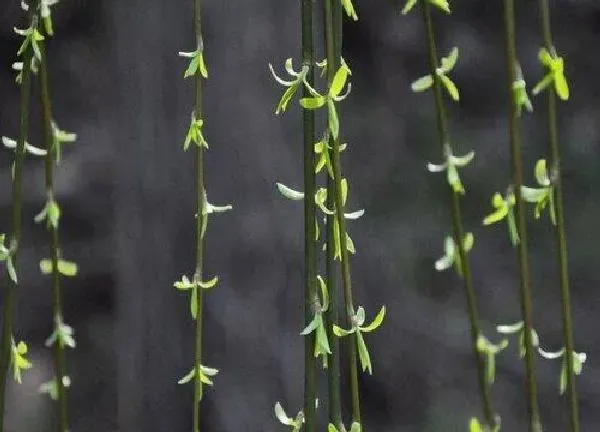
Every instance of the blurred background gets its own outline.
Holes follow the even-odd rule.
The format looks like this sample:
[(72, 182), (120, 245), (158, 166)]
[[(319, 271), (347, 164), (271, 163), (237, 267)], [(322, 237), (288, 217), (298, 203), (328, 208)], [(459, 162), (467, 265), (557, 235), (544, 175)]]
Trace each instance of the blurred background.
[[(72, 432), (190, 430), (192, 387), (176, 385), (193, 363), (193, 329), (187, 295), (172, 288), (172, 282), (192, 272), (194, 263), (194, 199), (193, 158), (181, 150), (193, 101), (191, 81), (182, 78), (187, 63), (176, 52), (194, 50), (191, 1), (149, 0), (109, 1), (64, 0), (54, 9), (56, 35), (48, 45), (54, 116), (61, 128), (78, 133), (78, 143), (67, 149), (57, 174), (57, 195), (63, 211), (61, 230), (63, 256), (79, 263), (78, 277), (63, 280), (66, 322), (76, 329), (77, 348), (68, 352)], [(375, 375), (360, 375), (366, 430), (381, 432), (465, 431), (469, 417), (481, 414), (462, 283), (451, 271), (437, 273), (433, 267), (451, 227), (444, 176), (427, 173), (425, 163), (441, 161), (431, 94), (411, 94), (410, 82), (427, 72), (425, 37), (420, 12), (401, 17), (398, 3), (354, 0), (361, 20), (344, 24), (344, 56), (352, 68), (352, 95), (341, 107), (342, 135), (350, 144), (341, 161), (350, 185), (349, 209), (366, 208), (366, 216), (348, 226), (358, 252), (352, 259), (355, 299), (372, 317), (383, 303), (389, 310), (383, 327), (368, 336)], [(300, 109), (295, 103), (283, 117), (273, 113), (282, 90), (272, 80), (267, 65), (271, 61), (279, 72), (287, 56), (299, 60), (299, 1), (207, 1), (203, 2), (205, 53), (210, 75), (205, 87), (205, 135), (211, 146), (206, 158), (207, 193), (212, 203), (234, 205), (234, 211), (211, 219), (207, 236), (206, 272), (220, 277), (220, 286), (205, 297), (204, 363), (221, 370), (203, 402), (203, 431), (283, 431), (272, 412), (277, 400), (292, 414), (301, 408), (303, 371), (302, 312), (302, 204), (281, 199), (274, 182), (302, 188)], [(459, 155), (475, 149), (475, 162), (460, 172), (468, 194), (462, 199), (465, 225), (477, 238), (471, 257), (484, 333), (496, 342), (495, 325), (520, 321), (516, 254), (509, 244), (505, 224), (482, 227), (494, 191), (505, 191), (509, 174), (502, 1), (455, 1), (452, 16), (434, 15), (440, 55), (457, 45), (461, 56), (452, 76), (461, 91), (460, 104), (448, 104), (452, 140)], [(592, 0), (552, 0), (555, 45), (565, 60), (572, 98), (559, 106), (567, 230), (577, 350), (589, 354), (579, 384), (582, 430), (591, 431), (600, 424), (600, 352), (598, 271), (600, 202), (595, 191), (600, 185), (600, 60), (596, 53), (600, 34), (600, 5)], [(37, 262), (49, 253), (44, 227), (32, 222), (44, 203), (42, 162), (31, 157), (26, 162), (23, 236), (15, 333), (30, 344), (34, 368), (25, 374), (23, 385), (9, 384), (7, 432), (54, 431), (53, 402), (37, 393), (38, 386), (52, 377), (52, 355), (42, 344), (52, 330), (50, 281), (39, 274)], [(546, 350), (562, 348), (562, 334), (554, 236), (546, 213), (540, 221), (529, 220), (535, 327)], [(15, 137), (18, 132), (18, 91), (11, 68), (20, 41), (11, 28), (26, 26), (17, 0), (10, 0), (0, 13), (0, 134)], [(503, 431), (524, 431), (526, 411), (522, 365), (515, 342), (498, 358), (497, 380), (492, 390), (494, 408), (502, 417)], [(530, 89), (544, 74), (536, 56), (542, 42), (536, 1), (517, 2), (518, 52)], [(536, 361), (542, 418), (546, 431), (567, 431), (566, 398), (558, 396), (559, 361)], [(535, 113), (522, 117), (526, 183), (532, 185), (535, 160), (548, 156), (544, 97), (533, 98)], [(11, 151), (0, 152), (0, 232), (9, 227)], [(39, 145), (40, 125), (38, 89), (34, 84), (30, 142)], [(322, 54), (322, 33), (315, 39)]]

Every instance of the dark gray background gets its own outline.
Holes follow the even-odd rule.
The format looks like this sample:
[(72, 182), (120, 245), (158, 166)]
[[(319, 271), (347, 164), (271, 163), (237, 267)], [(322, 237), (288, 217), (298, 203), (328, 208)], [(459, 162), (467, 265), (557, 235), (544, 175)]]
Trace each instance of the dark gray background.
[[(66, 153), (57, 176), (57, 192), (63, 211), (61, 230), (64, 256), (78, 261), (81, 274), (64, 282), (66, 321), (75, 327), (78, 347), (67, 355), (73, 383), (70, 393), (72, 431), (189, 431), (192, 389), (175, 383), (192, 366), (193, 330), (186, 296), (171, 287), (173, 281), (194, 268), (194, 225), (193, 157), (181, 150), (192, 105), (192, 83), (182, 79), (186, 63), (176, 52), (193, 49), (191, 0), (63, 1), (55, 9), (56, 35), (48, 45), (54, 116), (63, 129), (77, 131), (79, 142)], [(353, 93), (342, 107), (342, 132), (349, 145), (342, 164), (351, 186), (349, 208), (366, 208), (366, 216), (349, 227), (359, 253), (352, 259), (356, 304), (363, 304), (371, 316), (385, 303), (389, 311), (383, 328), (368, 336), (375, 374), (360, 376), (364, 419), (368, 431), (464, 431), (469, 417), (480, 413), (462, 284), (452, 272), (436, 273), (432, 264), (441, 255), (443, 238), (451, 229), (443, 176), (426, 172), (426, 161), (440, 161), (431, 94), (412, 95), (409, 83), (427, 71), (422, 15), (400, 16), (389, 2), (355, 1), (361, 21), (344, 25), (344, 55), (352, 68)], [(299, 58), (299, 1), (204, 1), (204, 33), (209, 76), (205, 89), (205, 134), (211, 146), (206, 158), (207, 189), (211, 203), (234, 203), (234, 212), (211, 219), (207, 239), (206, 270), (221, 277), (221, 285), (206, 296), (204, 362), (221, 370), (203, 403), (204, 431), (283, 431), (271, 412), (277, 399), (292, 413), (300, 408), (302, 393), (302, 219), (301, 204), (283, 200), (274, 189), (275, 181), (298, 186), (302, 179), (300, 111), (296, 104), (280, 119), (272, 113), (281, 91), (271, 78), (266, 65), (271, 61), (279, 71), (286, 57)], [(505, 226), (481, 227), (492, 193), (506, 188), (509, 168), (501, 1), (454, 1), (452, 16), (434, 16), (441, 53), (458, 45), (461, 57), (452, 75), (461, 91), (461, 102), (450, 106), (452, 142), (460, 154), (474, 148), (476, 161), (461, 173), (466, 188), (464, 222), (477, 238), (471, 256), (484, 332), (495, 341), (494, 325), (519, 320), (516, 257), (508, 242)], [(599, 177), (599, 59), (600, 8), (593, 0), (552, 2), (555, 44), (565, 59), (573, 97), (559, 111), (577, 350), (589, 353), (579, 385), (583, 431), (592, 431), (600, 423), (599, 406), (598, 258)], [(37, 271), (37, 261), (48, 253), (44, 229), (32, 220), (43, 204), (43, 164), (32, 158), (26, 163), (24, 225), (16, 333), (31, 344), (32, 368), (20, 386), (9, 384), (8, 432), (54, 431), (53, 404), (37, 392), (38, 385), (52, 376), (52, 356), (42, 343), (51, 331), (50, 287)], [(544, 348), (562, 347), (554, 239), (546, 217), (530, 225), (535, 321)], [(25, 25), (16, 0), (9, 1), (0, 13), (0, 134), (17, 136), (18, 91), (10, 67), (19, 43), (11, 27)], [(514, 344), (498, 359), (498, 377), (493, 389), (494, 408), (502, 415), (504, 431), (524, 431), (523, 367)], [(543, 75), (536, 55), (541, 42), (536, 1), (517, 2), (519, 55), (530, 87)], [(559, 362), (537, 361), (541, 413), (547, 432), (567, 429), (566, 399), (557, 393)], [(535, 161), (547, 155), (544, 97), (534, 99), (536, 113), (522, 118), (528, 184)], [(10, 211), (10, 152), (1, 151), (0, 231), (7, 230)], [(31, 142), (39, 143), (39, 103), (34, 85)]]

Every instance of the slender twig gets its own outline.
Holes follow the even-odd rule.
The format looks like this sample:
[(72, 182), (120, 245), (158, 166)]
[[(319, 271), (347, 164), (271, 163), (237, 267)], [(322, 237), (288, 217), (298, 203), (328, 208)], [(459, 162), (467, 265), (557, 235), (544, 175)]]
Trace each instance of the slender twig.
[[(315, 228), (316, 218), (314, 197), (316, 188), (314, 147), (315, 137), (315, 119), (314, 112), (310, 110), (303, 110), (304, 180), (305, 197), (304, 201), (305, 271), (305, 302), (304, 306), (305, 326), (312, 321), (314, 314), (313, 305), (317, 296), (316, 287), (316, 251)], [(305, 422), (305, 431), (310, 432), (316, 431), (316, 361), (314, 355), (315, 333), (309, 333), (305, 338), (304, 408)], [(306, 77), (307, 82), (312, 86), (314, 82), (314, 47), (313, 24), (313, 11), (312, 0), (302, 0), (301, 8), (302, 40), (302, 63), (309, 68)], [(309, 97), (310, 93), (304, 87), (304, 97)]]
[[(33, 52), (31, 44), (26, 50), (23, 56), (23, 66), (20, 99), (20, 130), (15, 151), (14, 176), (12, 190), (12, 226), (10, 240), (10, 253), (13, 264), (17, 269), (16, 259), (21, 235), (22, 209), (22, 185), (23, 163), (25, 155), (25, 142), (27, 138), (29, 122), (29, 110), (31, 63)], [(12, 324), (15, 289), (16, 291), (17, 284), (9, 278), (8, 287), (5, 292), (3, 316), (0, 362), (0, 432), (4, 432), (4, 419), (6, 384), (11, 355)], [(29, 14), (29, 21), (32, 28), (36, 28), (38, 19), (37, 10), (39, 5), (39, 1), (30, 7)]]
[[(355, 314), (353, 302), (351, 272), (347, 247), (346, 229), (344, 211), (344, 204), (342, 194), (342, 183), (340, 153), (340, 141), (339, 136), (333, 140), (332, 165), (334, 176), (335, 214), (339, 228), (339, 240), (341, 256), (342, 286), (343, 286), (346, 317), (346, 323), (348, 327), (353, 328), (353, 318)], [(356, 422), (362, 425), (361, 420), (359, 387), (358, 376), (358, 358), (356, 337), (347, 338), (349, 346), (349, 361), (350, 385), (352, 408), (352, 422)], [(328, 81), (330, 85), (333, 78), (332, 71), (335, 75), (335, 69), (328, 65)], [(333, 19), (330, 23), (329, 31), (333, 31)], [(365, 430), (364, 425), (362, 430)]]
[[(53, 145), (52, 109), (49, 88), (45, 47), (43, 41), (40, 44), (41, 61), (39, 71), (41, 106), (42, 104), (42, 125), (46, 151), (45, 164), (45, 182), (47, 202), (54, 202), (54, 172), (55, 154)], [(63, 381), (65, 374), (64, 345), (58, 340), (54, 343), (55, 371), (55, 377), (57, 388), (57, 410), (60, 432), (68, 432), (67, 400), (66, 391)], [(50, 223), (48, 225), (50, 244), (51, 248), (53, 313), (55, 325), (59, 326), (62, 322), (62, 302), (60, 286), (60, 274), (58, 269), (59, 251), (59, 242), (58, 227)]]
[[(204, 238), (202, 228), (208, 215), (203, 211), (205, 204), (204, 167), (203, 168), (204, 148), (203, 144), (196, 146), (196, 165), (195, 169), (196, 175), (197, 213), (196, 240), (196, 264), (194, 278), (195, 284), (200, 284), (203, 280), (203, 260)], [(193, 427), (194, 432), (199, 432), (200, 428), (200, 402), (202, 394), (202, 383), (200, 377), (200, 372), (202, 357), (202, 332), (203, 310), (203, 289), (196, 289), (197, 303), (196, 330), (195, 347), (195, 361), (194, 366), (196, 370), (194, 385), (194, 394)], [(201, 23), (202, 18), (201, 9), (201, 0), (194, 0), (194, 28), (195, 32), (197, 49), (203, 50), (202, 28)], [(195, 82), (195, 102), (194, 115), (196, 119), (202, 119), (202, 104), (203, 100), (202, 85), (202, 77), (200, 73), (196, 73), (194, 78)]]
[[(464, 281), (468, 312), (471, 330), (472, 347), (476, 362), (480, 394), (485, 420), (490, 428), (494, 427), (495, 422), (490, 399), (489, 390), (485, 376), (485, 360), (477, 348), (477, 341), (480, 334), (480, 329), (475, 291), (473, 285), (469, 259), (464, 247), (464, 230), (462, 224), (461, 211), (458, 193), (448, 187), (450, 196), (452, 216), (454, 241), (459, 253)], [(429, 2), (422, 1), (422, 7), (423, 15), (427, 33), (428, 51), (431, 73), (434, 78), (434, 83), (433, 87), (435, 100), (437, 122), (440, 144), (443, 150), (450, 143), (450, 139), (442, 94), (442, 83), (436, 72), (438, 64), (437, 52)]]
[[(333, 335), (333, 325), (339, 322), (339, 299), (336, 272), (336, 266), (334, 261), (335, 247), (334, 215), (327, 215), (327, 238), (326, 257), (327, 279), (329, 298), (329, 308), (326, 314), (326, 328), (331, 351), (328, 360), (329, 422), (339, 430), (343, 430), (343, 423), (341, 411), (340, 376), (340, 346), (338, 338)], [(342, 18), (341, 1), (324, 0), (325, 39), (328, 70), (328, 82), (330, 83), (341, 63), (341, 22)], [(327, 202), (328, 208), (334, 208), (335, 194), (335, 184), (333, 179), (327, 174)], [(333, 139), (329, 138), (328, 148), (324, 150), (329, 152), (329, 157), (333, 158)]]
[(517, 246), (519, 262), (521, 307), (524, 324), (525, 357), (526, 371), (526, 386), (528, 398), (529, 424), (527, 429), (531, 432), (537, 432), (541, 430), (537, 400), (537, 393), (534, 372), (534, 349), (532, 341), (532, 305), (528, 257), (525, 212), (524, 202), (522, 196), (522, 166), (519, 113), (514, 98), (513, 84), (516, 78), (517, 62), (515, 43), (515, 33), (514, 0), (504, 0), (504, 17), (506, 36), (507, 73), (507, 85), (509, 109), (509, 136), (511, 153), (513, 185), (516, 204), (515, 203), (518, 235), (520, 240)]
[[(572, 322), (567, 253), (567, 243), (565, 227), (560, 158), (560, 151), (558, 142), (557, 123), (556, 94), (553, 86), (547, 86), (549, 143), (551, 155), (552, 179), (554, 190), (554, 196), (556, 215), (555, 233), (557, 245), (557, 257), (559, 269), (563, 328), (565, 344), (567, 371), (567, 389), (569, 400), (571, 432), (579, 432), (579, 422), (578, 405), (573, 358), (574, 349), (573, 326)], [(551, 52), (553, 48), (551, 32), (550, 10), (548, 0), (540, 0), (539, 5), (544, 43), (547, 50)]]

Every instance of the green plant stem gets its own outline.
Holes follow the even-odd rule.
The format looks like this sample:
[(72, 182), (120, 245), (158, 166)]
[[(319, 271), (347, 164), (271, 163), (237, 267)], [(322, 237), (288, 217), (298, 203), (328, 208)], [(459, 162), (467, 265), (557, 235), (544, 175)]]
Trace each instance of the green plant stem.
[[(12, 187), (12, 226), (10, 240), (10, 252), (15, 268), (17, 268), (16, 260), (21, 234), (22, 204), (22, 170), (25, 153), (25, 142), (27, 138), (29, 122), (29, 103), (31, 82), (30, 78), (31, 72), (30, 66), (33, 53), (31, 46), (24, 52), (20, 100), (20, 125), (19, 134), (15, 151), (14, 177)], [(4, 417), (6, 390), (6, 385), (11, 356), (13, 308), (16, 285), (9, 277), (8, 286), (5, 292), (2, 327), (0, 365), (0, 432), (4, 432)], [(32, 26), (36, 25), (37, 18), (36, 12), (39, 1), (30, 7), (29, 18)]]
[[(334, 183), (336, 210), (336, 215), (339, 227), (341, 252), (342, 284), (344, 292), (344, 297), (346, 313), (346, 323), (349, 328), (352, 328), (352, 320), (355, 313), (353, 303), (350, 266), (347, 248), (346, 233), (344, 214), (344, 207), (341, 194), (340, 138), (334, 140), (333, 157), (332, 162), (334, 174)], [(348, 337), (349, 351), (350, 385), (352, 404), (352, 421), (362, 424), (361, 422), (357, 354), (357, 345), (355, 337)], [(366, 430), (363, 425), (362, 431)]]
[[(485, 372), (485, 360), (477, 348), (477, 341), (480, 334), (480, 329), (475, 291), (473, 285), (470, 265), (468, 256), (464, 248), (463, 240), (465, 235), (462, 223), (460, 203), (458, 194), (448, 187), (450, 197), (454, 240), (460, 256), (466, 296), (469, 319), (473, 353), (476, 360), (479, 389), (485, 420), (489, 427), (493, 428), (495, 424)], [(430, 6), (427, 2), (422, 2), (422, 10), (427, 33), (428, 51), (431, 73), (434, 78), (433, 88), (435, 101), (437, 124), (441, 148), (444, 153), (445, 146), (449, 144), (450, 140), (442, 94), (442, 83), (435, 71), (438, 67), (437, 51), (431, 15)]]
[[(41, 56), (39, 71), (41, 106), (42, 104), (42, 117), (43, 135), (47, 153), (45, 159), (45, 182), (47, 202), (54, 201), (54, 172), (55, 154), (53, 146), (52, 112), (47, 69), (46, 55), (44, 41), (39, 43)], [(65, 373), (64, 346), (57, 340), (54, 345), (54, 357), (55, 377), (57, 384), (57, 408), (59, 432), (68, 432), (67, 399), (66, 390), (62, 380)], [(60, 274), (58, 270), (59, 250), (59, 241), (58, 228), (51, 224), (48, 224), (49, 235), (51, 250), (52, 271), (53, 313), (56, 328), (63, 322), (62, 315), (62, 302), (60, 284)]]
[[(203, 274), (203, 264), (204, 238), (202, 232), (202, 228), (208, 215), (204, 213), (205, 202), (204, 169), (204, 146), (198, 145), (196, 148), (196, 164), (195, 168), (196, 176), (197, 211), (196, 242), (196, 265), (194, 277), (195, 282), (198, 287), (196, 290), (197, 300), (196, 332), (195, 345), (195, 366), (196, 370), (194, 388), (193, 431), (200, 432), (200, 404), (202, 393), (202, 384), (200, 378), (200, 369), (202, 361), (202, 332), (203, 310), (203, 288), (198, 286), (202, 280)], [(202, 27), (201, 0), (194, 0), (194, 26), (197, 48), (203, 50)], [(194, 112), (195, 119), (202, 119), (202, 101), (203, 103), (202, 82), (203, 78), (199, 72), (194, 75), (195, 87), (195, 105)]]
[[(332, 163), (334, 175), (335, 207), (335, 211), (339, 229), (339, 239), (341, 250), (341, 260), (342, 282), (346, 312), (347, 326), (353, 328), (352, 320), (355, 313), (353, 303), (351, 273), (347, 247), (345, 219), (344, 214), (344, 207), (341, 190), (341, 183), (340, 140), (339, 137), (333, 140), (333, 152)], [(352, 407), (352, 421), (361, 424), (359, 384), (358, 379), (357, 346), (355, 337), (347, 338), (349, 346), (349, 358), (350, 384)], [(333, 78), (331, 74), (336, 72), (334, 68), (328, 66), (328, 82), (331, 83)], [(329, 31), (332, 31), (333, 25), (333, 21), (331, 21)], [(365, 430), (363, 425), (362, 432)]]
[[(547, 96), (549, 140), (551, 156), (552, 178), (552, 183), (554, 187), (554, 195), (556, 218), (555, 232), (557, 245), (557, 259), (559, 268), (563, 329), (566, 348), (567, 380), (567, 390), (569, 401), (571, 432), (579, 432), (579, 422), (578, 403), (573, 361), (574, 343), (570, 296), (567, 251), (567, 242), (565, 228), (560, 156), (560, 151), (558, 142), (557, 123), (556, 94), (553, 85), (546, 88)], [(548, 0), (539, 0), (539, 7), (541, 16), (543, 39), (547, 50), (551, 51), (553, 47), (551, 32), (550, 10)]]
[(532, 432), (541, 431), (541, 426), (537, 402), (537, 392), (534, 371), (534, 348), (532, 342), (532, 305), (527, 245), (527, 235), (524, 204), (521, 191), (522, 183), (522, 165), (519, 116), (518, 110), (514, 98), (513, 84), (515, 81), (517, 60), (516, 56), (515, 37), (514, 0), (504, 0), (504, 16), (506, 35), (507, 72), (507, 83), (509, 110), (509, 136), (511, 153), (513, 185), (514, 189), (517, 229), (520, 240), (517, 246), (519, 262), (521, 307), (524, 326), (525, 355), (526, 373), (526, 385), (528, 400), (529, 421), (528, 430)]
[[(305, 326), (312, 321), (314, 314), (313, 306), (317, 300), (316, 285), (316, 252), (315, 225), (316, 221), (314, 196), (316, 187), (314, 146), (315, 138), (315, 119), (313, 110), (302, 110), (303, 115), (304, 180), (305, 196), (304, 202), (305, 264), (305, 302), (304, 306)], [(314, 356), (315, 332), (305, 335), (304, 398), (305, 432), (314, 432), (316, 428), (316, 361)], [(301, 6), (302, 42), (301, 52), (303, 64), (309, 67), (306, 78), (311, 87), (314, 83), (314, 47), (313, 24), (313, 11), (312, 0), (302, 0)], [(304, 97), (310, 97), (308, 90), (304, 87)]]
[[(327, 284), (329, 295), (329, 307), (325, 315), (325, 324), (331, 353), (328, 357), (328, 370), (329, 422), (335, 425), (341, 431), (342, 424), (340, 384), (341, 379), (340, 364), (340, 339), (333, 334), (333, 325), (339, 323), (339, 294), (337, 282), (337, 270), (334, 257), (335, 252), (334, 221), (335, 215), (327, 215), (326, 220), (327, 227), (326, 240), (326, 264)], [(328, 208), (334, 208), (334, 180), (327, 176), (327, 188), (328, 192), (327, 201)], [(330, 157), (332, 153), (330, 150)]]
[[(326, 314), (326, 327), (331, 353), (328, 358), (328, 382), (329, 404), (329, 422), (335, 425), (338, 430), (342, 430), (343, 424), (341, 411), (340, 376), (340, 347), (339, 340), (333, 333), (333, 324), (339, 324), (339, 299), (334, 256), (335, 252), (334, 223), (335, 215), (327, 215), (327, 239), (326, 258), (327, 280), (329, 295), (329, 308)], [(332, 79), (333, 74), (339, 68), (341, 61), (341, 27), (337, 27), (337, 22), (341, 23), (341, 5), (340, 1), (324, 0), (325, 39), (328, 70), (328, 84)], [(335, 181), (327, 174), (327, 208), (335, 208)], [(329, 154), (330, 159), (333, 158), (333, 151), (334, 141), (330, 138), (327, 144), (332, 147), (325, 149)]]

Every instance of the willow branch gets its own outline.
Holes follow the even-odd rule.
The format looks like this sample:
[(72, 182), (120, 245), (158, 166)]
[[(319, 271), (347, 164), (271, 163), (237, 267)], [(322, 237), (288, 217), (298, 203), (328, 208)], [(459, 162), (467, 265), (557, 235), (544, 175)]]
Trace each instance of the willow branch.
[[(315, 125), (314, 112), (310, 110), (303, 110), (304, 181), (305, 195), (304, 203), (305, 267), (305, 297), (304, 306), (305, 326), (311, 322), (314, 312), (312, 308), (316, 298), (316, 273), (315, 204), (314, 199), (316, 186), (314, 146), (315, 138)], [(313, 332), (304, 336), (305, 348), (304, 399), (305, 431), (314, 432), (316, 428), (316, 361), (314, 355), (315, 334)], [(312, 0), (302, 0), (301, 4), (302, 44), (302, 61), (304, 65), (309, 67), (306, 77), (308, 83), (314, 86), (314, 57), (313, 12)], [(304, 96), (309, 97), (308, 89), (304, 88)]]
[[(52, 112), (48, 78), (45, 47), (43, 41), (40, 44), (41, 59), (39, 72), (43, 135), (46, 149), (45, 164), (45, 182), (47, 202), (54, 202), (54, 174), (55, 152), (53, 146)], [(64, 345), (58, 340), (54, 344), (54, 358), (55, 378), (57, 385), (57, 406), (60, 432), (68, 432), (67, 399), (66, 391), (63, 381), (65, 374)], [(48, 224), (49, 237), (51, 249), (52, 280), (53, 313), (55, 326), (59, 326), (63, 322), (62, 315), (62, 302), (60, 284), (60, 274), (58, 269), (59, 251), (59, 241), (58, 228), (53, 224)]]
[[(15, 151), (14, 170), (14, 177), (12, 185), (12, 217), (11, 222), (12, 226), (10, 240), (10, 252), (13, 265), (17, 268), (16, 260), (21, 234), (22, 206), (22, 185), (23, 163), (25, 155), (25, 142), (27, 138), (29, 122), (29, 104), (31, 81), (31, 62), (33, 54), (32, 46), (28, 46), (23, 56), (23, 64), (21, 88), (20, 95), (19, 134)], [(0, 362), (0, 432), (4, 432), (4, 417), (6, 390), (6, 385), (11, 356), (12, 326), (15, 290), (17, 286), (11, 278), (8, 278), (8, 286), (5, 292), (2, 328)], [(30, 7), (29, 16), (29, 21), (33, 29), (37, 26), (38, 17), (36, 13), (40, 1)]]
[[(333, 332), (333, 324), (339, 324), (339, 293), (337, 283), (335, 259), (335, 240), (334, 221), (335, 215), (327, 215), (327, 239), (326, 256), (327, 280), (329, 295), (329, 308), (326, 314), (326, 327), (331, 353), (328, 357), (328, 383), (329, 405), (329, 422), (334, 425), (339, 431), (344, 427), (341, 413), (340, 362), (340, 342)], [(332, 82), (333, 76), (341, 63), (341, 23), (342, 17), (341, 2), (334, 0), (324, 0), (324, 6), (325, 40), (328, 70), (328, 83)], [(335, 208), (335, 181), (327, 174), (327, 208)], [(331, 137), (328, 142), (328, 148), (323, 150), (329, 152), (329, 159), (333, 159), (333, 151), (334, 141)]]
[(522, 183), (522, 164), (520, 134), (519, 114), (515, 103), (513, 86), (516, 76), (517, 63), (515, 41), (514, 0), (504, 0), (504, 16), (506, 35), (507, 74), (507, 85), (509, 109), (509, 134), (513, 183), (514, 190), (517, 228), (520, 241), (517, 246), (520, 278), (520, 291), (522, 315), (524, 324), (524, 332), (526, 375), (526, 385), (528, 400), (529, 424), (527, 429), (531, 432), (541, 432), (541, 427), (537, 402), (537, 392), (534, 371), (534, 349), (532, 341), (532, 311), (531, 286), (528, 260), (525, 209), (521, 191)]
[[(567, 251), (567, 242), (565, 228), (560, 156), (560, 151), (558, 142), (557, 123), (556, 94), (553, 86), (548, 86), (546, 90), (547, 94), (547, 107), (549, 144), (551, 156), (552, 177), (556, 215), (555, 233), (557, 245), (557, 260), (559, 268), (563, 329), (565, 344), (567, 371), (567, 391), (569, 402), (571, 432), (579, 432), (579, 422), (578, 403), (573, 360), (574, 347), (573, 326), (572, 322)], [(550, 9), (548, 0), (539, 0), (543, 36), (545, 48), (551, 53), (553, 46), (551, 32)]]
[[(495, 422), (490, 400), (489, 387), (486, 381), (485, 370), (485, 360), (477, 348), (477, 340), (481, 333), (477, 308), (477, 301), (472, 279), (469, 258), (465, 250), (463, 240), (465, 235), (462, 223), (461, 211), (458, 193), (449, 187), (450, 203), (452, 217), (454, 242), (457, 247), (461, 262), (467, 305), (473, 354), (476, 360), (479, 391), (485, 420), (490, 428), (494, 428)], [(442, 95), (442, 83), (436, 72), (439, 66), (435, 38), (431, 16), (430, 5), (426, 2), (422, 2), (422, 11), (427, 34), (428, 52), (431, 74), (435, 78), (433, 87), (435, 102), (437, 123), (440, 145), (443, 153), (446, 145), (450, 144), (450, 138)]]
[[(194, 278), (196, 285), (202, 282), (203, 278), (203, 257), (204, 245), (203, 226), (208, 215), (203, 210), (205, 206), (204, 165), (203, 163), (204, 153), (204, 146), (199, 144), (196, 148), (196, 164), (195, 168), (196, 178), (197, 210), (196, 241), (196, 264)], [(200, 377), (200, 369), (202, 361), (202, 341), (203, 307), (203, 290), (200, 286), (196, 291), (197, 301), (196, 329), (195, 348), (195, 365), (196, 371), (194, 385), (194, 394), (193, 427), (194, 432), (199, 432), (200, 428), (200, 404), (202, 393), (202, 383)], [(199, 50), (203, 51), (202, 27), (201, 0), (194, 0), (194, 26), (196, 41), (196, 45)], [(202, 81), (203, 77), (200, 73), (196, 73), (194, 77), (195, 85), (195, 102), (194, 115), (195, 119), (201, 119), (203, 103)]]

